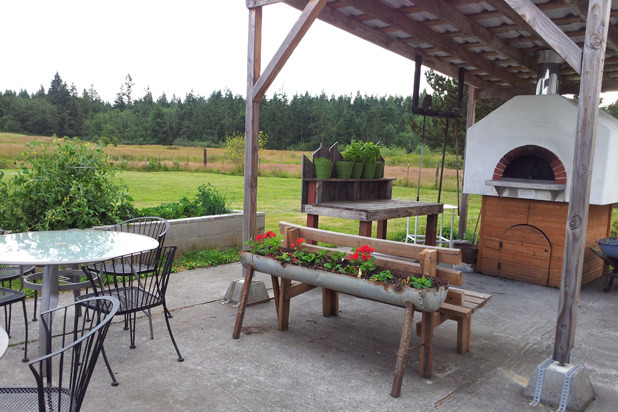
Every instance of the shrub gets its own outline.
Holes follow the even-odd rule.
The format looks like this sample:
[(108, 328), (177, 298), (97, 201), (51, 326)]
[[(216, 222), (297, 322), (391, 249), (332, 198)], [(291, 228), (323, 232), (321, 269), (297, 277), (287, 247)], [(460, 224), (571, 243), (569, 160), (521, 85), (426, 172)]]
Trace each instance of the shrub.
[[(225, 149), (225, 157), (234, 164), (235, 164), (240, 172), (244, 172), (245, 150), (245, 135), (235, 131), (234, 134), (227, 138)], [(260, 130), (258, 138), (258, 151), (262, 150), (266, 147), (268, 136)]]
[(33, 141), (28, 144), (30, 150), (21, 154), (21, 168), (13, 179), (4, 179), (4, 174), (0, 171), (0, 224), (2, 228), (18, 232), (32, 230), (58, 230), (70, 228), (87, 228), (92, 226), (113, 224), (137, 215), (125, 186), (117, 183), (114, 179), (115, 171), (110, 159), (101, 146), (80, 143), (78, 139), (67, 138), (44, 142)]
[(178, 202), (166, 203), (158, 206), (142, 208), (140, 211), (140, 216), (156, 216), (168, 219), (175, 219), (191, 217), (204, 216), (230, 213), (231, 209), (226, 204), (226, 200), (225, 195), (220, 194), (213, 186), (208, 184), (198, 187), (198, 192), (192, 201), (185, 196)]

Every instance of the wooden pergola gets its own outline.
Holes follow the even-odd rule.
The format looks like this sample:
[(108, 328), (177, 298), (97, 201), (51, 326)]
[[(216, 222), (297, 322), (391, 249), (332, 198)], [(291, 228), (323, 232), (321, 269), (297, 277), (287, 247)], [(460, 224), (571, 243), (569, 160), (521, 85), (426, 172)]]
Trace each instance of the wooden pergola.
[[(611, 0), (304, 0), (246, 0), (249, 11), (249, 31), (247, 85), (244, 220), (244, 240), (254, 237), (256, 228), (259, 113), (259, 102), (316, 18), (413, 61), (421, 55), (423, 65), (456, 79), (460, 68), (466, 68), (465, 83), (470, 87), (467, 126), (474, 124), (475, 100), (486, 98), (506, 98), (523, 94), (534, 94), (537, 75), (536, 51), (552, 49), (566, 61), (562, 72), (561, 93), (579, 94), (575, 157), (572, 180), (560, 298), (553, 359), (561, 364), (569, 363), (574, 341), (588, 214), (592, 166), (600, 92), (618, 90), (618, 9), (611, 10)], [(282, 2), (303, 11), (269, 64), (262, 71), (261, 56), (262, 6)]]

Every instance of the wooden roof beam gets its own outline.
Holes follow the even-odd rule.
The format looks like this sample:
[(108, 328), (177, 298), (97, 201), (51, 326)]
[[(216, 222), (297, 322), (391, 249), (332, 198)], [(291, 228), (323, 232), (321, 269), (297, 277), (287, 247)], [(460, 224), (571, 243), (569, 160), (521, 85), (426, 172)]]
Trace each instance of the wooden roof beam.
[(328, 1), (329, 0), (310, 0), (303, 9), (301, 15), (288, 34), (262, 74), (254, 85), (252, 94), (254, 102), (259, 102), (265, 94), (268, 88), (272, 83), (308, 30)]
[(542, 36), (546, 43), (556, 51), (577, 73), (581, 73), (581, 69), (583, 50), (561, 30), (530, 0), (503, 0), (508, 4), (519, 14), (520, 14), (537, 33)]
[[(570, 6), (584, 21), (587, 21), (588, 9), (588, 0), (563, 0), (566, 4)], [(608, 30), (607, 45), (614, 50), (618, 52), (618, 31), (615, 27), (610, 24)]]
[(520, 50), (512, 46), (508, 42), (493, 34), (486, 28), (478, 23), (443, 0), (414, 0), (416, 4), (437, 17), (449, 22), (452, 25), (456, 27), (462, 32), (475, 38), (487, 46), (500, 51), (507, 57), (515, 62), (536, 72), (537, 68), (537, 64), (536, 60), (526, 55)]
[(428, 43), (440, 48), (443, 52), (460, 59), (471, 65), (475, 66), (485, 71), (492, 76), (515, 85), (522, 85), (520, 78), (511, 74), (499, 66), (494, 65), (492, 62), (470, 51), (460, 47), (458, 44), (446, 38), (442, 35), (434, 31), (427, 28), (422, 24), (408, 17), (397, 10), (378, 1), (368, 0), (356, 0), (351, 4), (355, 8), (365, 13), (375, 17), (388, 24), (399, 29), (404, 32), (417, 38), (423, 39)]
[(283, 0), (246, 0), (246, 7), (250, 9), (281, 2), (285, 1)]
[[(422, 55), (424, 65), (452, 78), (457, 78), (458, 74), (459, 66), (446, 63), (437, 58), (427, 54), (421, 49), (417, 49), (408, 45), (403, 41), (383, 33), (371, 27), (341, 13), (331, 8), (327, 5), (322, 11), (318, 18), (325, 22), (348, 32), (356, 36), (413, 61), (416, 55)], [(467, 76), (465, 83), (479, 88), (488, 87), (488, 83), (478, 78), (471, 76)], [(308, 1), (304, 0), (285, 0), (286, 4), (298, 9), (303, 10)]]

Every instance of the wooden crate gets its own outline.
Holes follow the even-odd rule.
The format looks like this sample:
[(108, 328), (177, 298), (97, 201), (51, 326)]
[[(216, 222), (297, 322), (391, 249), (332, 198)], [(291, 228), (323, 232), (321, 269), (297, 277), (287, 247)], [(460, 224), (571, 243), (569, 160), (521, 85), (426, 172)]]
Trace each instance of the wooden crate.
[[(568, 210), (568, 203), (488, 196), (482, 196), (481, 225), (479, 235), (479, 251), (477, 267), (478, 271), (484, 274), (552, 287), (560, 287)], [(590, 205), (588, 227), (582, 281), (583, 285), (603, 275), (603, 262), (587, 249), (598, 239), (609, 235), (611, 224), (611, 205)]]

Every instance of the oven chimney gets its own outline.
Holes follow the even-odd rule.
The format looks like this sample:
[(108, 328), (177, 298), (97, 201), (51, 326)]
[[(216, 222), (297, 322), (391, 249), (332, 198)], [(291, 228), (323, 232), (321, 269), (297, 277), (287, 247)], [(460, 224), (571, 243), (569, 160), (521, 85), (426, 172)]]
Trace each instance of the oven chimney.
[(559, 90), (562, 64), (564, 61), (554, 50), (542, 50), (537, 53), (538, 66), (536, 95), (559, 94)]

